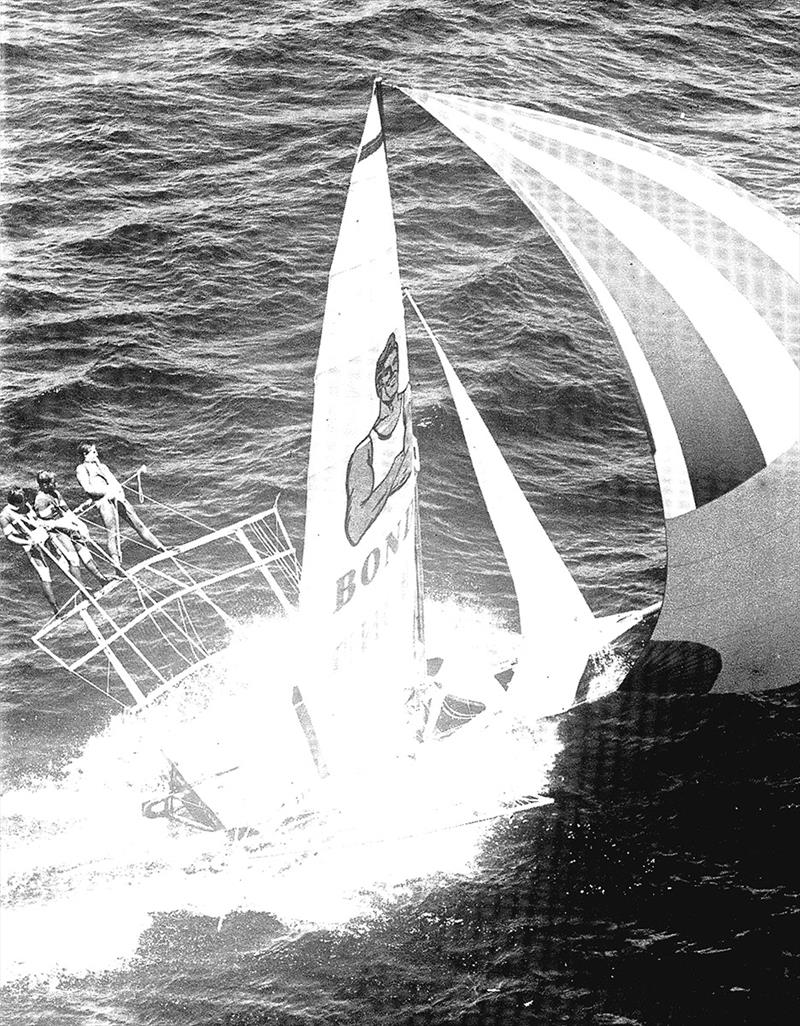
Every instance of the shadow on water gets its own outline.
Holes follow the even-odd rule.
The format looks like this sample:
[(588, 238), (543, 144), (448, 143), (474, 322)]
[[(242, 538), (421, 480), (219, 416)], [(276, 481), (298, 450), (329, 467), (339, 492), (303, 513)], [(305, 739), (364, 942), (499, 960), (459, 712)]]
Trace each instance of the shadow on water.
[(798, 980), (785, 972), (786, 959), (799, 955), (794, 916), (786, 912), (794, 873), (796, 818), (787, 797), (794, 784), (790, 770), (799, 755), (797, 688), (768, 704), (744, 698), (708, 699), (619, 695), (574, 711), (562, 723), (564, 750), (553, 771), (555, 805), (525, 815), (496, 830), (478, 878), (445, 886), (393, 913), (363, 936), (308, 936), (293, 946), (286, 968), (319, 987), (323, 1009), (346, 1001), (354, 1022), (449, 1024), (508, 1023), (781, 1023), (800, 997)]

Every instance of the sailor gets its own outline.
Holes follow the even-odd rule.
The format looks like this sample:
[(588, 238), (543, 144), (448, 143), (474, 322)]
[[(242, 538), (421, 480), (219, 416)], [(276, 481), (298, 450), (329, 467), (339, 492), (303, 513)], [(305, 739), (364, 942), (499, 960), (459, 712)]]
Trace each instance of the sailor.
[(52, 472), (43, 470), (37, 476), (38, 491), (34, 499), (34, 510), (39, 520), (45, 524), (50, 534), (51, 540), (69, 562), (73, 574), (81, 585), (80, 562), (103, 584), (110, 580), (98, 568), (89, 549), (90, 535), (88, 528), (69, 507), (57, 487), (55, 476)]
[(379, 402), (378, 414), (369, 434), (356, 446), (349, 460), (346, 477), (347, 501), (345, 519), (345, 533), (351, 545), (355, 546), (382, 512), (390, 496), (408, 480), (411, 474), (414, 448), (410, 414), (410, 399), (407, 388), (399, 392), (399, 350), (395, 335), (391, 333), (377, 360), (375, 371), (375, 386)]
[(124, 516), (128, 522), (137, 532), (142, 539), (159, 551), (164, 552), (166, 548), (143, 523), (126, 497), (122, 486), (108, 467), (101, 462), (94, 442), (86, 441), (78, 445), (78, 456), (82, 461), (76, 468), (77, 479), (86, 494), (94, 500), (103, 520), (107, 533), (107, 547), (112, 560), (117, 567), (121, 567), (120, 515)]
[(22, 547), (40, 580), (45, 595), (54, 613), (58, 614), (58, 605), (54, 595), (48, 556), (59, 565), (65, 574), (69, 574), (69, 563), (61, 551), (51, 545), (47, 529), (38, 521), (32, 508), (29, 504), (21, 487), (13, 486), (7, 496), (8, 503), (0, 512), (0, 522), (5, 537), (9, 543)]

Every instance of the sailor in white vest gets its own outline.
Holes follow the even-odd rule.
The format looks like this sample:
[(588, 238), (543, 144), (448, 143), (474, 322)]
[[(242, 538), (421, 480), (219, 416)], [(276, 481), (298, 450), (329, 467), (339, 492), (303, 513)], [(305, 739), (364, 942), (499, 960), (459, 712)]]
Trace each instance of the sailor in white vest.
[(78, 447), (78, 453), (82, 461), (76, 468), (76, 477), (87, 496), (93, 499), (102, 518), (107, 532), (107, 548), (112, 560), (117, 567), (121, 567), (120, 515), (124, 517), (144, 541), (160, 552), (166, 551), (165, 547), (143, 523), (126, 497), (122, 486), (107, 466), (100, 461), (96, 446), (93, 442), (83, 442)]
[(375, 385), (379, 401), (378, 415), (368, 435), (356, 447), (349, 460), (346, 478), (347, 502), (345, 520), (345, 533), (351, 545), (356, 545), (383, 510), (389, 497), (405, 484), (411, 474), (413, 457), (413, 438), (408, 389), (398, 392), (399, 372), (399, 353), (395, 336), (392, 332), (376, 362)]

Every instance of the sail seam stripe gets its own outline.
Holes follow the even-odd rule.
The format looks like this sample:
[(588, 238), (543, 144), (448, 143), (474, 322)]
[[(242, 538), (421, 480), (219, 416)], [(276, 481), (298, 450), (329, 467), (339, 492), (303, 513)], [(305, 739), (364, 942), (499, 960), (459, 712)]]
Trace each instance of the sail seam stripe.
[(670, 519), (691, 511), (696, 508), (691, 481), (681, 443), (661, 389), (649, 363), (624, 313), (582, 252), (578, 249), (569, 237), (527, 193), (524, 200), (557, 241), (562, 250), (581, 276), (605, 315), (629, 366), (650, 426), (655, 444), (653, 456), (659, 480), (665, 517)]
[(723, 222), (766, 254), (796, 281), (800, 281), (800, 246), (797, 233), (792, 226), (778, 219), (773, 212), (741, 196), (737, 187), (681, 158), (663, 155), (658, 148), (634, 139), (624, 139), (618, 133), (602, 131), (591, 125), (570, 126), (514, 105), (500, 104), (483, 107), (463, 98), (432, 93), (428, 95), (443, 103), (451, 102), (460, 113), (487, 116), (500, 113), (515, 121), (506, 127), (509, 131), (515, 127), (603, 158), (612, 163), (638, 173), (698, 206)]

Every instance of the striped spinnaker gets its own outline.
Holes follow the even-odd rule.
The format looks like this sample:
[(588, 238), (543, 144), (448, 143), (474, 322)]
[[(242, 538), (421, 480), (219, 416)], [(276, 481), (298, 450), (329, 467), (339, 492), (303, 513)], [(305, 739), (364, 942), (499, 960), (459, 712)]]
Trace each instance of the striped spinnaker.
[(410, 89), (404, 91), (474, 150), (505, 180), (547, 229), (588, 288), (621, 348), (649, 424), (667, 524), (668, 570), (664, 607), (653, 637), (658, 641), (693, 641), (716, 649), (723, 662), (716, 688), (742, 690), (795, 683), (800, 677), (799, 613), (800, 543), (797, 526), (800, 377), (796, 364), (800, 341), (800, 233), (786, 218), (738, 187), (690, 161), (618, 133), (508, 104)]

